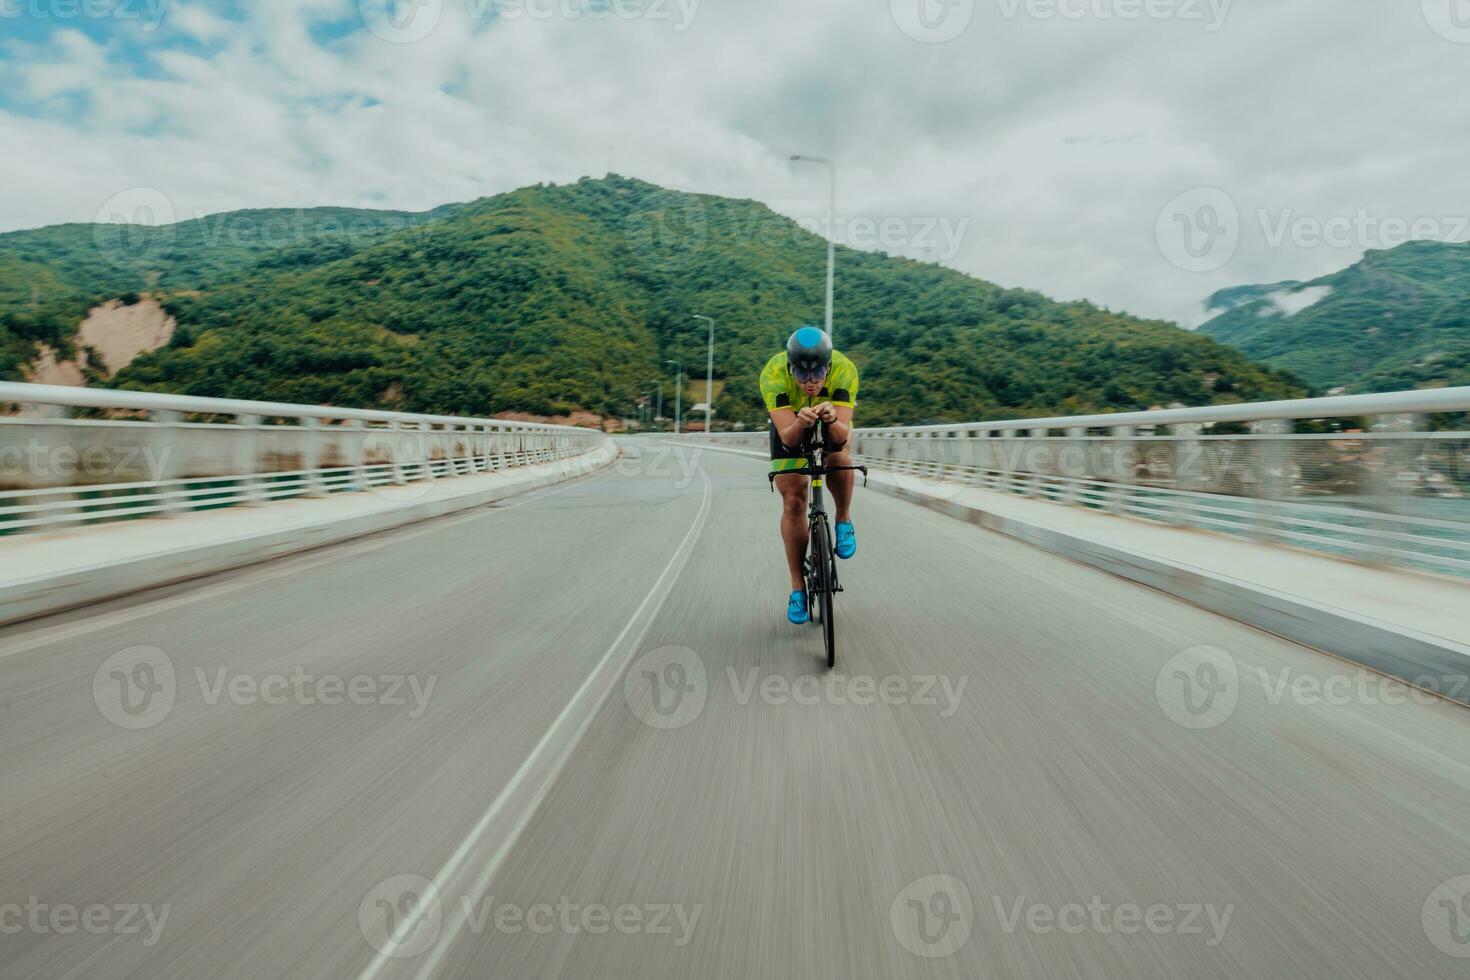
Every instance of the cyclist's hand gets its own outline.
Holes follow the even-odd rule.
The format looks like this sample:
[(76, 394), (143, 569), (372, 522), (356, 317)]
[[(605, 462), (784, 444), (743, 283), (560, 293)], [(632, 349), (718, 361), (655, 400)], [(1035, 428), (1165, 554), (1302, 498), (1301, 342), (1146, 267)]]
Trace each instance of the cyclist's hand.
[(802, 427), (809, 429), (814, 427), (821, 418), (815, 407), (804, 407), (797, 412), (797, 418)]
[(824, 402), (816, 405), (812, 406), (812, 410), (821, 421), (830, 423), (837, 420), (837, 414), (834, 406), (829, 402)]

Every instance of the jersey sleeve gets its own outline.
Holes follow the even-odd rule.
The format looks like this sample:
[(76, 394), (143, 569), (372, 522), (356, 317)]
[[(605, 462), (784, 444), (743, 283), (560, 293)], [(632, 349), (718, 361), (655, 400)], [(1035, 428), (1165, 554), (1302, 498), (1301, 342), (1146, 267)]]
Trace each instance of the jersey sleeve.
[(859, 376), (856, 366), (848, 359), (844, 357), (842, 361), (834, 364), (833, 373), (828, 386), (831, 393), (831, 402), (834, 406), (855, 407), (859, 388)]
[(783, 357), (778, 355), (767, 362), (760, 376), (760, 386), (762, 398), (768, 412), (791, 407), (790, 397), (786, 380), (786, 374)]

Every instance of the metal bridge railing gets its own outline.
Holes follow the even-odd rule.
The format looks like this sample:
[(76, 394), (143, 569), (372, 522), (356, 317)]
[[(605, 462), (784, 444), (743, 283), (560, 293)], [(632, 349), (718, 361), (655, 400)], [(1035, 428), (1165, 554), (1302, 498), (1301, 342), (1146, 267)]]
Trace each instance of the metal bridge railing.
[[(947, 496), (970, 487), (1315, 550), (1348, 558), (1470, 577), (1470, 387), (1120, 414), (856, 430), (853, 449), (860, 463), (892, 471), (903, 482), (932, 495)], [(691, 437), (764, 450), (769, 437), (764, 432), (716, 434)]]
[(607, 439), (599, 430), (509, 421), (0, 382), (0, 535), (93, 523), (413, 484), (561, 460), (591, 451)]

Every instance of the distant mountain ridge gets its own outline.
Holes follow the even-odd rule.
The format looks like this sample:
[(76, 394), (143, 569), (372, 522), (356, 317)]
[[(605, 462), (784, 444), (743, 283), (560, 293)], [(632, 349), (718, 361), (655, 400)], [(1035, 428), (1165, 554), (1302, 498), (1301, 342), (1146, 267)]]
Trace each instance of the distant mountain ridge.
[(1420, 241), (1385, 251), (1369, 251), (1361, 261), (1339, 272), (1311, 281), (1242, 286), (1216, 292), (1206, 305), (1220, 313), (1197, 331), (1229, 345), (1264, 363), (1293, 372), (1318, 388), (1363, 392), (1470, 384), (1470, 245)]
[[(501, 412), (626, 414), (655, 380), (673, 381), (671, 358), (702, 374), (706, 333), (694, 312), (717, 320), (716, 379), (727, 379), (716, 404), (717, 419), (755, 425), (764, 417), (754, 377), (795, 325), (822, 319), (826, 242), (757, 202), (678, 192), (615, 175), (566, 185), (540, 185), (426, 213), (352, 212), (363, 228), (345, 232), (340, 209), (310, 209), (274, 233), (220, 235), (221, 219), (151, 232), (107, 226), (68, 226), (0, 236), (0, 273), (47, 278), (50, 300), (0, 287), (0, 350), (32, 354), (35, 342), (71, 344), (76, 303), (143, 288), (178, 322), (168, 347), (141, 355), (109, 382), (126, 387), (222, 396), (478, 414)], [(862, 420), (875, 424), (1135, 409), (1152, 405), (1289, 397), (1303, 392), (1295, 379), (1252, 363), (1238, 352), (1170, 325), (1002, 287), (939, 266), (840, 247), (836, 291), (836, 341), (863, 370)], [(223, 227), (264, 225), (257, 211), (223, 215)], [(0, 370), (18, 374), (22, 362), (14, 358)]]

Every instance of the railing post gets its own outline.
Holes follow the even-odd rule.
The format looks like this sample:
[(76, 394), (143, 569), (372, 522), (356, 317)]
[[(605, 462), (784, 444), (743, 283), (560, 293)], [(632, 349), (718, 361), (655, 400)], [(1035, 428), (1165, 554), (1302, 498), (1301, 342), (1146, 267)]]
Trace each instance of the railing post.
[(1033, 428), (1026, 431), (1028, 440), (1024, 453), (1027, 469), (1030, 476), (1027, 482), (1027, 496), (1042, 500), (1046, 499), (1045, 487), (1047, 478), (1050, 474), (1043, 472), (1041, 467), (1046, 464), (1037, 461), (1046, 459), (1046, 453), (1032, 453), (1035, 448), (1045, 449), (1049, 447), (1049, 428)]
[(305, 416), (297, 419), (300, 429), (299, 435), (303, 445), (302, 455), (303, 485), (303, 496), (315, 498), (325, 496), (326, 492), (322, 477), (322, 442), (325, 432), (321, 419), (314, 416)]
[(398, 419), (388, 421), (387, 428), (388, 435), (385, 441), (390, 451), (390, 471), (392, 483), (396, 486), (402, 486), (408, 482), (403, 466), (404, 446), (403, 425)]
[(1110, 431), (1114, 444), (1112, 456), (1112, 490), (1105, 504), (1107, 511), (1125, 516), (1129, 511), (1132, 489), (1135, 483), (1134, 467), (1136, 463), (1135, 426), (1113, 426)]
[(1066, 459), (1076, 457), (1081, 459), (1080, 471), (1073, 473), (1066, 473), (1066, 463), (1059, 460), (1059, 468), (1067, 482), (1067, 490), (1063, 498), (1064, 502), (1073, 505), (1081, 505), (1085, 503), (1085, 482), (1089, 472), (1087, 455), (1086, 428), (1073, 426), (1066, 429), (1066, 447), (1063, 452)]
[(999, 444), (1000, 464), (994, 488), (1001, 492), (1012, 493), (1016, 488), (1016, 469), (1017, 457), (1014, 452), (1017, 446), (1016, 437), (1017, 430), (1013, 428), (1000, 430), (998, 438)]
[(1202, 482), (1202, 444), (1199, 439), (1203, 427), (1198, 424), (1173, 424), (1170, 434), (1175, 438), (1173, 466), (1175, 497), (1170, 512), (1173, 523), (1185, 526), (1193, 525), (1194, 507), (1194, 498), (1190, 495), (1198, 489)]
[(1261, 539), (1267, 541), (1290, 541), (1280, 534), (1279, 519), (1272, 511), (1271, 504), (1283, 500), (1288, 482), (1287, 472), (1288, 455), (1283, 437), (1292, 431), (1292, 422), (1285, 420), (1266, 420), (1250, 423), (1255, 449), (1252, 457), (1255, 469), (1254, 476), (1257, 520), (1255, 530)]
[(261, 481), (262, 477), (259, 450), (261, 417), (257, 415), (242, 414), (235, 417), (235, 424), (239, 427), (240, 437), (240, 445), (237, 451), (237, 467), (239, 475), (242, 503), (251, 504), (261, 503), (266, 499)]
[(187, 487), (170, 485), (178, 478), (179, 467), (175, 457), (182, 437), (179, 430), (183, 414), (174, 411), (154, 410), (148, 413), (148, 418), (154, 425), (150, 433), (151, 447), (156, 455), (157, 471), (150, 476), (157, 485), (157, 491), (160, 497), (160, 515), (167, 517), (176, 516), (188, 509), (188, 496), (180, 492)]
[[(1379, 438), (1375, 440), (1382, 448), (1375, 445), (1368, 454), (1372, 505), (1378, 512), (1387, 515), (1404, 515), (1410, 512), (1407, 502), (1412, 495), (1415, 477), (1417, 444), (1415, 440), (1393, 438), (1394, 434), (1421, 430), (1421, 417), (1411, 414), (1376, 415), (1371, 421), (1371, 432)], [(1401, 559), (1386, 547), (1369, 546), (1372, 559), (1388, 563), (1401, 563)], [(1379, 530), (1398, 531), (1402, 529), (1393, 521), (1379, 520), (1374, 523)]]

